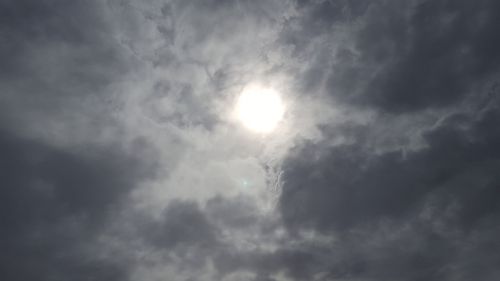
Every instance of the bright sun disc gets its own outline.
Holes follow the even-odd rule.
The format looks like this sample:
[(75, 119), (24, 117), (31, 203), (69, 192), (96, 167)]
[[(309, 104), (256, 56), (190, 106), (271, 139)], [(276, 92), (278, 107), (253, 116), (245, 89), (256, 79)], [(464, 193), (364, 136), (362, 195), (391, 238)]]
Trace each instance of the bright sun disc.
[(260, 133), (268, 133), (274, 130), (283, 117), (285, 109), (279, 94), (275, 90), (254, 85), (252, 85), (244, 88), (238, 100), (236, 109), (239, 120), (243, 123), (244, 126), (253, 131)]

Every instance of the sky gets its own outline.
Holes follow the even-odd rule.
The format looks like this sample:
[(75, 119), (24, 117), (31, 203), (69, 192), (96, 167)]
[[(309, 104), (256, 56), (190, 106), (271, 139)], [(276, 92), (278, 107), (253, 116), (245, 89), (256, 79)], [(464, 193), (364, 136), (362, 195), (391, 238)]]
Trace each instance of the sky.
[[(143, 1), (121, 0), (0, 0), (0, 279), (7, 281), (36, 280), (119, 281), (500, 281), (500, 115), (500, 1), (490, 0), (157, 0)], [(274, 129), (266, 133), (249, 130), (234, 114), (239, 95), (249, 86), (257, 84), (280, 95), (285, 113)]]

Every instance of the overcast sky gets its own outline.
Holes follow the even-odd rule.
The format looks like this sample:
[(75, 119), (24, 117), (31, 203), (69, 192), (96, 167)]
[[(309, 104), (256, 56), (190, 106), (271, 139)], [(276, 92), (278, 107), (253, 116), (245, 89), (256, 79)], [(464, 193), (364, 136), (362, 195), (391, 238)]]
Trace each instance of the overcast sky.
[[(500, 1), (494, 0), (171, 0), (134, 1), (130, 0), (0, 0), (0, 279), (7, 281), (161, 281), (499, 281), (500, 275)], [(245, 87), (256, 82), (280, 93), (286, 110), (275, 130), (266, 134), (249, 131), (233, 115), (237, 98)]]

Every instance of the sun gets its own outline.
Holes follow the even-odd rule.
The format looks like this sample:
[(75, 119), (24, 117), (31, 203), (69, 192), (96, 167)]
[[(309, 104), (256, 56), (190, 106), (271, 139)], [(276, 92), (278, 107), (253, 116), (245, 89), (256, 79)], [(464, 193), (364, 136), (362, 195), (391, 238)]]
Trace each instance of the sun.
[(274, 130), (282, 119), (285, 112), (285, 107), (279, 94), (276, 90), (260, 86), (260, 85), (253, 84), (244, 88), (238, 99), (236, 107), (236, 111), (238, 118), (246, 128), (258, 133), (269, 133)]

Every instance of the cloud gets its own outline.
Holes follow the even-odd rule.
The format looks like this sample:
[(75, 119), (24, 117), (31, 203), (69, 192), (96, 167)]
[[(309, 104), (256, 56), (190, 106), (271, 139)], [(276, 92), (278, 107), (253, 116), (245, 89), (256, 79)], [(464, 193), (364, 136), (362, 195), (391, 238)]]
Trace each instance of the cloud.
[(98, 150), (89, 150), (84, 154), (59, 150), (34, 140), (19, 138), (7, 131), (1, 131), (0, 144), (2, 157), (0, 161), (2, 185), (0, 210), (2, 214), (1, 226), (2, 230), (0, 235), (3, 249), (1, 273), (8, 280), (22, 280), (33, 278), (44, 280), (72, 278), (79, 280), (90, 278), (120, 280), (125, 276), (127, 271), (121, 261), (102, 259), (94, 253), (88, 253), (86, 246), (90, 247), (129, 192), (142, 180), (155, 174), (151, 171), (144, 170), (139, 158), (106, 148)]
[[(496, 243), (482, 235), (499, 214), (494, 202), (498, 201), (498, 182), (494, 171), (498, 166), (496, 143), (499, 137), (491, 125), (498, 123), (498, 95), (495, 84), (497, 51), (487, 52), (481, 48), (495, 45), (496, 40), (489, 40), (497, 23), (490, 14), (497, 10), (496, 4), (473, 7), (464, 2), (370, 3), (352, 7), (339, 1), (300, 2), (301, 13), (292, 20), (291, 28), (284, 30), (282, 41), (295, 47), (293, 55), (306, 63), (297, 72), (300, 89), (316, 96), (329, 96), (334, 106), (375, 113), (361, 124), (343, 118), (344, 123), (325, 124), (320, 127), (324, 138), (305, 142), (294, 149), (285, 160), (280, 209), (285, 226), (292, 233), (315, 232), (331, 237), (335, 242), (328, 244), (337, 250), (321, 260), (327, 263), (315, 272), (323, 272), (318, 279), (367, 280), (464, 280), (471, 274), (493, 280), (496, 275), (494, 268), (486, 265), (480, 273), (474, 270), (473, 259), (463, 254), (472, 236), (479, 235), (485, 240), (472, 242), (474, 250), (482, 243)], [(343, 7), (328, 18), (311, 16), (336, 5)], [(475, 253), (475, 257), (486, 264), (496, 261), (498, 256)], [(298, 279), (314, 278), (312, 274)]]
[[(495, 1), (483, 0), (473, 4), (466, 1), (289, 1), (152, 1), (145, 3), (116, 0), (76, 1), (21, 1), (4, 1), (0, 5), (0, 173), (0, 239), (3, 251), (0, 268), (5, 280), (223, 280), (287, 281), (304, 280), (497, 280), (499, 199), (499, 109), (497, 77), (500, 54), (497, 37), (499, 5)], [(231, 115), (238, 93), (252, 81), (269, 86), (282, 93), (287, 108), (283, 122), (274, 133), (260, 137), (245, 130)]]
[(212, 247), (216, 242), (216, 235), (214, 227), (210, 223), (195, 202), (189, 202), (171, 201), (164, 211), (163, 222), (160, 227), (161, 228), (155, 231), (152, 240), (158, 247), (169, 249), (177, 247)]
[[(452, 116), (441, 125), (424, 133), (424, 137), (427, 147), (414, 151), (405, 151), (401, 149), (378, 154), (369, 151), (359, 143), (342, 145), (324, 151), (321, 144), (306, 146), (296, 156), (299, 161), (291, 157), (285, 169), (285, 184), (281, 200), (285, 216), (289, 215), (293, 218), (304, 216), (305, 221), (298, 220), (301, 225), (310, 218), (322, 226), (329, 226), (341, 229), (360, 223), (367, 222), (383, 217), (400, 217), (410, 211), (431, 192), (444, 186), (456, 177), (464, 177), (468, 172), (473, 177), (481, 178), (480, 185), (487, 179), (493, 180), (491, 189), (495, 184), (494, 175), (483, 174), (488, 166), (493, 167), (497, 165), (496, 159), (498, 153), (495, 144), (498, 140), (498, 135), (489, 129), (481, 130), (487, 124), (495, 123), (497, 113), (489, 111), (480, 119), (468, 125), (467, 129), (461, 128), (462, 124), (450, 121), (464, 116)], [(459, 185), (454, 181), (451, 192), (459, 194)], [(316, 159), (316, 151), (323, 151), (323, 155)], [(306, 209), (296, 208), (297, 204)], [(470, 194), (462, 199), (469, 198)]]
[(497, 4), (487, 0), (480, 5), (473, 5), (466, 1), (412, 1), (406, 2), (394, 1), (380, 2), (358, 1), (346, 3), (342, 1), (304, 1), (301, 6), (302, 13), (293, 19), (294, 29), (285, 29), (283, 40), (294, 47), (297, 56), (302, 56), (316, 62), (308, 65), (299, 78), (304, 86), (304, 91), (310, 91), (320, 87), (339, 101), (374, 107), (391, 112), (405, 112), (447, 106), (457, 102), (465, 95), (476, 90), (477, 84), (486, 82), (498, 72), (498, 40), (494, 39), (495, 28), (499, 23), (494, 15), (499, 8)]

